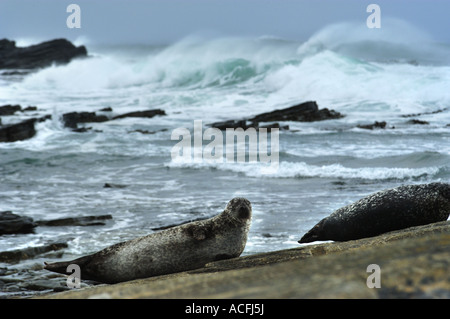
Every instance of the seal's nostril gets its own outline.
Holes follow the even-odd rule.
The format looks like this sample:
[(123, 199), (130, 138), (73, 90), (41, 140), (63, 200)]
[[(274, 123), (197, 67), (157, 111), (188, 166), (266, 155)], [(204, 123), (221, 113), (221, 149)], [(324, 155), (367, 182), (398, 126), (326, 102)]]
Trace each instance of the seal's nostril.
[(244, 206), (241, 206), (238, 211), (238, 214), (239, 218), (244, 219), (248, 219), (250, 215), (250, 212), (248, 208)]

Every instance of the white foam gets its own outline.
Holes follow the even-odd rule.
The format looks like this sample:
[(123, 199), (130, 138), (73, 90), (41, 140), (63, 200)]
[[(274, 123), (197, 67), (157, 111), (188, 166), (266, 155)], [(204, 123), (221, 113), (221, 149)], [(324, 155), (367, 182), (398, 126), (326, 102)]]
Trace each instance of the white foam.
[(425, 176), (433, 176), (439, 172), (439, 167), (408, 168), (396, 167), (368, 167), (354, 168), (346, 167), (340, 164), (320, 165), (310, 165), (303, 162), (280, 162), (277, 170), (272, 170), (271, 174), (263, 174), (263, 169), (266, 165), (259, 163), (194, 163), (177, 161), (173, 161), (165, 164), (166, 167), (177, 168), (204, 169), (210, 168), (241, 173), (251, 177), (276, 178), (311, 178), (315, 177), (326, 178), (361, 179), (375, 180), (396, 179), (406, 179), (417, 178)]

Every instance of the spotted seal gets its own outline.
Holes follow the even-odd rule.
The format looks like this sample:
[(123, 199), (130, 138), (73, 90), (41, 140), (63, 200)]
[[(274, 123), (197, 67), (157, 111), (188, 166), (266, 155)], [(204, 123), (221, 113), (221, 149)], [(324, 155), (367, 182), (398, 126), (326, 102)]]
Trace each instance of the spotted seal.
[(252, 213), (251, 203), (246, 198), (234, 198), (227, 205), (223, 212), (209, 219), (187, 223), (131, 240), (113, 245), (93, 254), (66, 262), (46, 263), (44, 268), (50, 271), (67, 274), (66, 268), (71, 264), (75, 264), (80, 267), (81, 279), (87, 279), (105, 283), (114, 283), (178, 272), (199, 268), (210, 262), (223, 259), (237, 257), (241, 254), (245, 247), (250, 226)]
[(445, 183), (432, 183), (417, 185), (406, 185), (381, 191), (370, 195), (354, 203), (337, 210), (327, 217), (323, 219), (304, 235), (298, 242), (303, 243), (328, 240), (343, 241), (375, 236), (387, 232), (446, 220), (449, 216), (450, 210), (450, 185)]

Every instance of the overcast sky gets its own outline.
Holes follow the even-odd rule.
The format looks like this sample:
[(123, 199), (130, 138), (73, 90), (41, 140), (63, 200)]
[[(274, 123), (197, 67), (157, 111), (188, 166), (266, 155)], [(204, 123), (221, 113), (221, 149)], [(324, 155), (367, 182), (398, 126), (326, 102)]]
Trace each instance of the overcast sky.
[[(137, 43), (160, 44), (170, 43), (197, 32), (210, 32), (222, 36), (262, 36), (267, 35), (302, 41), (326, 25), (346, 21), (360, 21), (364, 23), (369, 15), (366, 11), (366, 7), (373, 2), (381, 7), (381, 18), (390, 17), (400, 18), (429, 33), (438, 41), (450, 42), (450, 0), (367, 0), (187, 0), (0, 0), (0, 38), (45, 40), (60, 37), (64, 37), (73, 41), (81, 37), (95, 43)], [(78, 4), (81, 9), (81, 29), (69, 29), (66, 24), (66, 19), (71, 14), (66, 12), (66, 7), (72, 3)]]

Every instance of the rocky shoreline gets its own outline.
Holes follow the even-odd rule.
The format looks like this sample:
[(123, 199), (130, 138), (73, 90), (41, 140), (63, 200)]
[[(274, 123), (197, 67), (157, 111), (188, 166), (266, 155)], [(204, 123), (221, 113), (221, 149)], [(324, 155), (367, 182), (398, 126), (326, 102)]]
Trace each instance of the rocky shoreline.
[[(42, 68), (48, 67), (54, 64), (66, 64), (77, 58), (84, 58), (88, 57), (87, 49), (83, 46), (77, 47), (66, 39), (56, 39), (27, 47), (16, 47), (15, 41), (4, 39), (0, 41), (0, 76), (24, 75)], [(307, 101), (283, 109), (279, 109), (242, 119), (231, 119), (226, 121), (211, 123), (207, 125), (222, 130), (229, 128), (241, 128), (245, 130), (249, 128), (277, 128), (288, 132), (289, 126), (287, 122), (312, 122), (328, 120), (338, 120), (346, 116), (332, 109), (324, 108), (320, 109), (315, 101)], [(100, 110), (101, 114), (95, 112), (77, 111), (61, 114), (60, 119), (64, 126), (74, 132), (81, 133), (90, 131), (93, 127), (79, 126), (79, 124), (104, 122), (129, 117), (151, 118), (155, 116), (163, 116), (167, 115), (165, 111), (160, 109), (149, 109), (122, 114), (113, 115), (111, 106)], [(52, 115), (48, 114), (44, 116), (29, 118), (20, 122), (3, 125), (0, 117), (0, 142), (12, 142), (30, 139), (36, 135), (35, 123), (51, 119)], [(0, 116), (12, 116), (17, 112), (38, 111), (37, 106), (30, 106), (23, 108), (19, 105), (8, 104), (0, 107)], [(442, 109), (437, 111), (402, 115), (402, 117), (412, 118), (405, 122), (406, 125), (428, 125), (431, 123), (415, 118), (424, 115), (439, 113), (447, 109)], [(359, 124), (346, 129), (358, 128), (364, 130), (385, 129), (395, 129), (394, 125), (389, 127), (385, 121), (371, 123)], [(158, 131), (135, 130), (130, 132), (138, 132), (144, 134), (153, 134)]]
[[(13, 274), (23, 271), (12, 268), (0, 268), (0, 288), (5, 289), (13, 285), (24, 289), (54, 292), (35, 298), (450, 298), (450, 252), (450, 222), (446, 221), (384, 234), (375, 237), (343, 242), (331, 242), (302, 246), (297, 248), (252, 255), (211, 263), (202, 268), (191, 271), (116, 284), (91, 286), (84, 282), (80, 290), (69, 290), (66, 285), (66, 276), (44, 274), (41, 264), (30, 267), (29, 278), (38, 279), (33, 282), (16, 281)], [(0, 77), (23, 75), (51, 65), (69, 63), (71, 59), (88, 56), (85, 47), (76, 47), (62, 38), (26, 48), (17, 48), (14, 41), (0, 40)], [(308, 101), (285, 108), (241, 118), (208, 124), (208, 126), (224, 130), (228, 128), (277, 128), (288, 131), (290, 122), (310, 122), (342, 119), (345, 115), (327, 108), (320, 109), (315, 101)], [(37, 133), (36, 123), (51, 120), (52, 116), (35, 106), (24, 107), (14, 104), (0, 106), (0, 142), (14, 142), (33, 138)], [(164, 110), (150, 108), (123, 114), (115, 114), (110, 106), (94, 112), (83, 111), (82, 108), (63, 114), (53, 115), (53, 119), (60, 121), (67, 131), (79, 133), (101, 131), (93, 129), (88, 124), (118, 120), (128, 117), (150, 118), (167, 115)], [(34, 221), (29, 218), (15, 215), (8, 211), (0, 213), (0, 235), (33, 232), (34, 227), (60, 227), (69, 225), (86, 226), (102, 225), (113, 216), (86, 216), (53, 220)], [(60, 257), (68, 242), (49, 242), (42, 246), (0, 252), (0, 261), (11, 264), (52, 254)], [(366, 283), (369, 274), (366, 269), (371, 264), (379, 264), (381, 271), (381, 288), (368, 288)], [(351, 124), (343, 129), (379, 130), (396, 129), (385, 121), (372, 123)], [(448, 109), (442, 109), (437, 111), (402, 115), (405, 119), (404, 125), (430, 125), (429, 121), (416, 119), (421, 116), (442, 112)], [(164, 128), (156, 131), (140, 130), (126, 131), (130, 133), (151, 134), (169, 130)], [(104, 188), (124, 188), (128, 185), (105, 183)]]
[[(35, 297), (49, 299), (122, 298), (136, 299), (141, 298), (222, 298), (253, 298), (257, 299), (278, 298), (450, 298), (450, 220), (387, 233), (374, 237), (342, 242), (329, 242), (302, 246), (297, 248), (252, 255), (210, 263), (202, 268), (185, 272), (109, 285), (99, 285), (57, 293), (52, 293)], [(369, 288), (367, 282), (372, 273), (367, 271), (367, 267), (373, 263), (380, 267), (380, 288)], [(61, 280), (65, 281), (66, 276), (61, 276)]]

